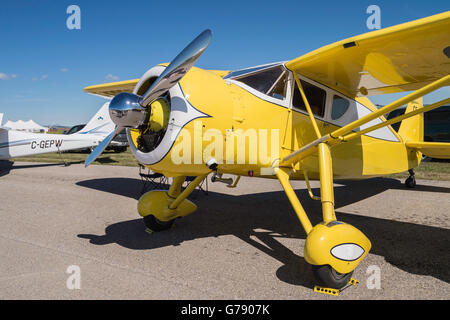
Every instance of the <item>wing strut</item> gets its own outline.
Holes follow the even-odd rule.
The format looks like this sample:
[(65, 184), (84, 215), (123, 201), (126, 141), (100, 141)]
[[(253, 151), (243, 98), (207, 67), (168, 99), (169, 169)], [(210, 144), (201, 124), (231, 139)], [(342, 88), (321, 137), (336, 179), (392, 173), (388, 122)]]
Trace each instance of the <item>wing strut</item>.
[(370, 127), (366, 129), (356, 132), (351, 132), (363, 125), (408, 103), (442, 87), (450, 85), (450, 75), (447, 75), (385, 106), (347, 125), (336, 130), (329, 134), (322, 136), (281, 159), (277, 164), (279, 166), (289, 167), (295, 163), (308, 156), (317, 152), (317, 148), (321, 143), (325, 143), (331, 146), (344, 142), (380, 128), (403, 120), (421, 113), (432, 110), (450, 102), (448, 98), (428, 106), (413, 111), (406, 114)]
[(343, 136), (343, 141), (348, 141), (365, 134), (372, 131), (376, 130), (382, 127), (396, 123), (424, 112), (430, 111), (439, 107), (446, 104), (450, 103), (450, 98), (445, 99), (422, 108), (414, 110), (403, 115), (399, 116), (378, 124), (362, 130), (348, 134)]
[(450, 85), (450, 75), (448, 75), (423, 87), (381, 108), (376, 111), (371, 113), (366, 116), (351, 123), (341, 128), (336, 130), (330, 134), (330, 137), (336, 139), (369, 122), (400, 107), (412, 101), (438, 89), (445, 86)]

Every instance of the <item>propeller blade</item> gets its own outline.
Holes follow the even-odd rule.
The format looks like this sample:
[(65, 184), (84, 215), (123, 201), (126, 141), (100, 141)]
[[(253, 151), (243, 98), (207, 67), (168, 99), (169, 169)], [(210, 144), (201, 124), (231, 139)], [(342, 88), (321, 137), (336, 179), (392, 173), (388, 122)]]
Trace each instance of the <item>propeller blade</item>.
[(124, 128), (120, 126), (116, 126), (115, 130), (108, 135), (89, 155), (86, 159), (84, 163), (85, 167), (86, 167), (96, 160), (96, 159), (104, 150), (109, 144), (114, 137)]
[(211, 41), (212, 37), (211, 30), (207, 29), (198, 36), (185, 48), (175, 57), (169, 65), (150, 87), (142, 98), (140, 99), (139, 103), (141, 106), (145, 107), (164, 94), (182, 78), (191, 68), (206, 49)]

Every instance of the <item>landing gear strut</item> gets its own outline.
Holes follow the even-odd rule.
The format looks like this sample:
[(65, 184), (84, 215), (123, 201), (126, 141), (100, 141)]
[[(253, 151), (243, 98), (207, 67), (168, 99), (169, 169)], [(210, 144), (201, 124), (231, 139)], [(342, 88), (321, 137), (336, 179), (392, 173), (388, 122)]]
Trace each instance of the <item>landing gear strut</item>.
[(334, 208), (334, 197), (332, 163), (330, 149), (328, 145), (321, 142), (318, 146), (320, 177), (320, 188), (321, 194), (319, 199), (322, 203), (322, 211), (323, 221), (313, 227), (310, 221), (289, 181), (289, 176), (292, 170), (288, 167), (275, 167), (275, 173), (285, 192), (307, 235), (304, 250), (304, 257), (306, 262), (312, 265), (313, 273), (316, 277), (319, 283), (324, 285), (328, 288), (340, 289), (348, 285), (350, 279), (353, 271), (369, 252), (371, 244), (368, 238), (358, 229), (348, 224), (336, 220)]
[(410, 175), (405, 181), (405, 186), (409, 188), (414, 188), (416, 186), (415, 173), (413, 169), (408, 170), (408, 171)]

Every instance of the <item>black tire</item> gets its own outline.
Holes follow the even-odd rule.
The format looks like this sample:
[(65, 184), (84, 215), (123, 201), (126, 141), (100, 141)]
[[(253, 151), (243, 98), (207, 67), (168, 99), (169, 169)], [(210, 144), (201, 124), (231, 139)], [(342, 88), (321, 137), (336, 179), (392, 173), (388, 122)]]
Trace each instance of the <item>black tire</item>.
[(410, 177), (408, 177), (405, 181), (405, 186), (409, 188), (415, 188), (416, 184), (416, 181), (414, 177), (412, 176)]
[(148, 215), (143, 218), (145, 226), (149, 229), (155, 232), (158, 232), (170, 229), (174, 223), (175, 219), (170, 220), (166, 222), (167, 221), (162, 221), (158, 220), (155, 216), (151, 215)]
[(346, 286), (349, 282), (353, 272), (343, 274), (339, 273), (330, 266), (326, 265), (317, 266), (313, 265), (312, 267), (313, 273), (317, 280), (318, 280), (320, 285), (324, 287), (336, 289), (340, 289)]

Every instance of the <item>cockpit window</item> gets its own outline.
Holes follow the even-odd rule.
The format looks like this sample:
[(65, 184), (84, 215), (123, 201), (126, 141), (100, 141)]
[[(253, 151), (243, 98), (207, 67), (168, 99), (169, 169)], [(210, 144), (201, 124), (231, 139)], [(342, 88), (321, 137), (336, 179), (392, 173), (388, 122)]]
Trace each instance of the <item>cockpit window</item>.
[(282, 100), (286, 98), (287, 86), (288, 78), (288, 74), (285, 70), (283, 73), (268, 92), (267, 95)]
[(75, 133), (79, 131), (85, 127), (85, 124), (81, 124), (83, 125), (77, 125), (71, 128), (66, 134), (71, 134)]
[(273, 63), (271, 64), (263, 65), (259, 66), (242, 69), (230, 72), (230, 73), (223, 77), (223, 79), (236, 78), (240, 77), (239, 76), (251, 73), (253, 73), (260, 70), (266, 69), (273, 66), (278, 65), (280, 65), (280, 63)]
[(278, 66), (270, 68), (264, 70), (241, 76), (232, 79), (241, 82), (258, 91), (262, 93), (281, 100), (285, 98), (286, 96), (287, 76), (287, 72), (282, 66), (278, 65)]

